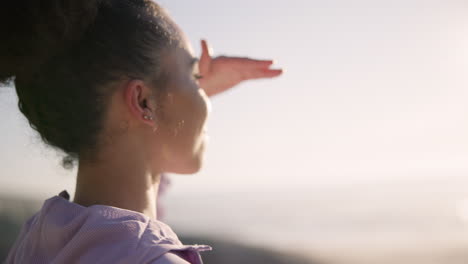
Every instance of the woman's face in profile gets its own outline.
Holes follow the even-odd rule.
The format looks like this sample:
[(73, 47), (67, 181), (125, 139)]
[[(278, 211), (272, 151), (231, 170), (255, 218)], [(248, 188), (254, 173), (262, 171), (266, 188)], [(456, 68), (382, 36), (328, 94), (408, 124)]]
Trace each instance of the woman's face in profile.
[(183, 37), (179, 46), (169, 48), (163, 53), (162, 64), (168, 74), (168, 80), (165, 94), (162, 99), (161, 113), (159, 122), (163, 124), (159, 129), (161, 140), (160, 144), (166, 172), (171, 172), (183, 174), (195, 173), (202, 167), (204, 150), (207, 138), (205, 131), (206, 120), (211, 107), (209, 99), (205, 93), (199, 86), (197, 77), (199, 73), (197, 61), (193, 54), (192, 48), (186, 37)]

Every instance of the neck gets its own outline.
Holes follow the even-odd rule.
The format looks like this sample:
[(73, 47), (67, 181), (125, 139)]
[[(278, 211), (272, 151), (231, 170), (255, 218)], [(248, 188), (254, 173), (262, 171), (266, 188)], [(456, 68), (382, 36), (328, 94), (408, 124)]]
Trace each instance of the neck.
[(157, 212), (156, 203), (157, 195), (161, 174), (152, 174), (149, 170), (141, 169), (146, 167), (136, 165), (129, 156), (122, 155), (121, 159), (114, 159), (112, 162), (108, 161), (93, 165), (79, 164), (78, 171), (75, 194), (73, 202), (86, 207), (97, 204), (111, 206), (134, 211), (144, 214), (153, 220), (157, 220)]

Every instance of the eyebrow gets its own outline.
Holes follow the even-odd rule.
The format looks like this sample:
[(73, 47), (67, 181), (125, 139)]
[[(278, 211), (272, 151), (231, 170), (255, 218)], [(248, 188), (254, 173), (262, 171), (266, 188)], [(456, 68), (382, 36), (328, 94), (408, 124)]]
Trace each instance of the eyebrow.
[(199, 60), (199, 58), (195, 57), (193, 57), (190, 62), (190, 67), (193, 67)]

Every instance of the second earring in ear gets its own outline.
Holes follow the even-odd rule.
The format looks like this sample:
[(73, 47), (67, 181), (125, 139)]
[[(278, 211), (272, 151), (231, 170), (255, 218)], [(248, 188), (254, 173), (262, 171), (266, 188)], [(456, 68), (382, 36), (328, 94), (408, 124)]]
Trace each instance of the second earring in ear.
[[(151, 120), (155, 119), (151, 116), (148, 116), (146, 115), (145, 114), (144, 119)], [(153, 131), (154, 133), (157, 129), (158, 128), (156, 122), (154, 125)]]

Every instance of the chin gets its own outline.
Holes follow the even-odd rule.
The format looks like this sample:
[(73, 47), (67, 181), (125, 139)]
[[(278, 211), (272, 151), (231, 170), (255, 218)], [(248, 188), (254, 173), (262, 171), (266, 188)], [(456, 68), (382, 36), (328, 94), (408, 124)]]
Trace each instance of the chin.
[(187, 166), (186, 168), (180, 169), (174, 172), (174, 173), (179, 174), (194, 174), (200, 171), (202, 167), (201, 165), (195, 165), (193, 166)]
[(193, 174), (199, 172), (202, 168), (204, 164), (204, 144), (202, 144), (199, 149), (197, 153), (193, 156), (190, 162), (190, 166), (187, 166), (188, 171), (187, 174)]
[(193, 174), (198, 172), (202, 169), (203, 165), (203, 160), (201, 157), (193, 161), (192, 165), (190, 166), (190, 170), (189, 174)]
[(203, 166), (203, 158), (202, 156), (198, 156), (185, 163), (185, 166), (178, 166), (177, 171), (173, 172), (175, 173), (180, 174), (194, 174), (200, 171)]
[[(171, 168), (174, 168), (172, 172), (178, 174), (194, 174), (200, 171), (202, 168), (204, 164), (204, 144), (202, 144), (198, 149), (197, 151), (191, 153), (188, 157), (186, 156), (182, 159), (178, 159), (174, 164), (173, 162)], [(179, 157), (181, 156), (180, 154)]]

